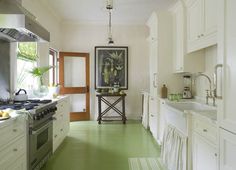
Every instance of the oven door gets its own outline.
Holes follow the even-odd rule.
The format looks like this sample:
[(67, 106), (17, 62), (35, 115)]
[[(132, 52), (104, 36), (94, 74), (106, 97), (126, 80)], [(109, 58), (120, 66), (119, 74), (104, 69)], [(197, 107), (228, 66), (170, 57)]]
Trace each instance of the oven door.
[(41, 126), (36, 129), (32, 129), (30, 130), (29, 141), (29, 151), (30, 169), (34, 169), (39, 166), (39, 164), (45, 163), (49, 156), (51, 155), (52, 151), (52, 120), (49, 120), (49, 121), (45, 123)]

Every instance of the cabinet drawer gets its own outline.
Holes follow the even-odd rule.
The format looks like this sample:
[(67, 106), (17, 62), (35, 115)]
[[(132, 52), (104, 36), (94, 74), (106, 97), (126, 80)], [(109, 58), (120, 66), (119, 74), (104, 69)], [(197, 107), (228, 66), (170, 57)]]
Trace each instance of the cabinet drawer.
[(26, 154), (26, 138), (25, 136), (21, 138), (20, 139), (15, 141), (4, 148), (0, 153), (0, 163), (4, 163), (9, 161), (10, 160), (15, 160), (21, 156), (22, 154)]
[(211, 142), (215, 144), (216, 144), (217, 138), (217, 129), (216, 125), (205, 120), (197, 118), (194, 118), (193, 121), (193, 130), (207, 139)]
[(0, 131), (0, 147), (5, 145), (19, 136), (27, 135), (26, 134), (26, 124), (25, 120), (20, 118), (16, 118), (16, 119), (12, 121), (12, 123), (8, 125), (1, 128)]

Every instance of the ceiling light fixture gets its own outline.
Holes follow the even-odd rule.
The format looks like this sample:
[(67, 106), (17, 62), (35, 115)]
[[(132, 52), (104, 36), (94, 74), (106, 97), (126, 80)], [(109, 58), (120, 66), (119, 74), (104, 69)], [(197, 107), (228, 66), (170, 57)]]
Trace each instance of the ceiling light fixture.
[(113, 0), (107, 0), (106, 3), (106, 9), (108, 10), (109, 16), (109, 20), (108, 29), (109, 27), (108, 32), (108, 45), (113, 45), (114, 43), (113, 39), (112, 38), (112, 14), (113, 4)]

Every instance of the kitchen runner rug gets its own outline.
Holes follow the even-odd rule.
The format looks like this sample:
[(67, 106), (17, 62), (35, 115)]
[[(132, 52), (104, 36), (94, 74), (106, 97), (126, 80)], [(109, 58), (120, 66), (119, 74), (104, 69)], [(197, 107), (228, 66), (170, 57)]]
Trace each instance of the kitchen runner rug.
[(159, 159), (157, 158), (142, 158), (138, 157), (140, 158), (129, 158), (129, 170), (165, 170), (162, 167), (162, 166)]

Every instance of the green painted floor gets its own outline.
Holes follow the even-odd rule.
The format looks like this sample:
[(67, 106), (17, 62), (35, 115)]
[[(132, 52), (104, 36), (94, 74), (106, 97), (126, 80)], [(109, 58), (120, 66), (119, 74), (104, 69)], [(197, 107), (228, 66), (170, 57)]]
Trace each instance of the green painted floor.
[(62, 144), (51, 158), (43, 169), (44, 170), (129, 170), (128, 158), (135, 157), (158, 157), (160, 154), (160, 149), (151, 135), (150, 132), (144, 129), (141, 123), (132, 121), (124, 125), (120, 123), (111, 122), (113, 123), (103, 123), (99, 125), (94, 121), (83, 121), (81, 122), (74, 122), (70, 124), (70, 131), (67, 137)]

